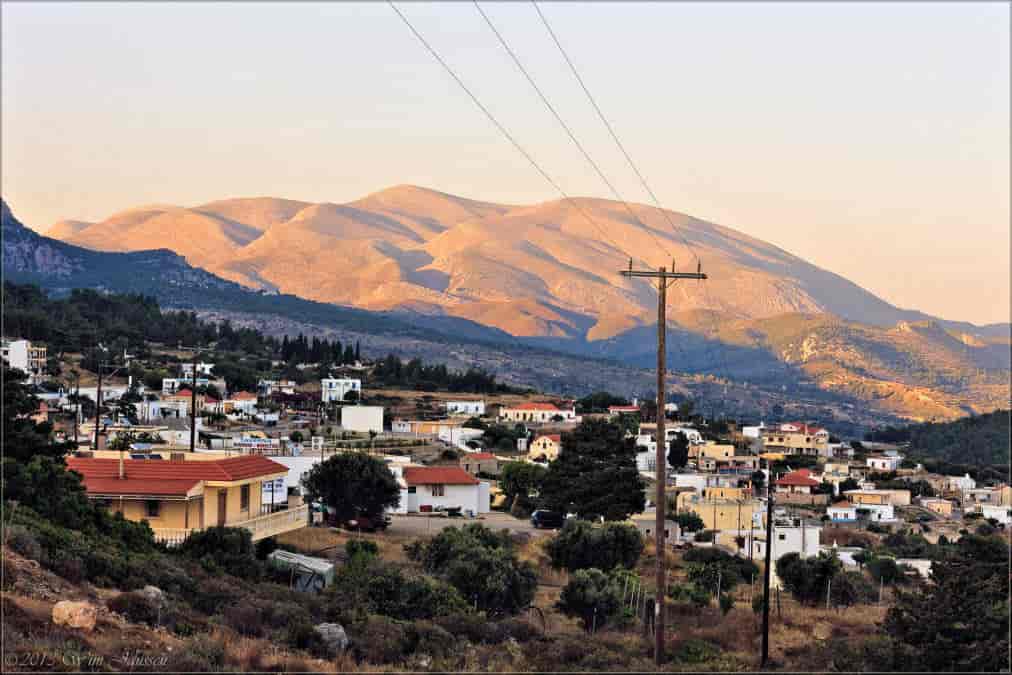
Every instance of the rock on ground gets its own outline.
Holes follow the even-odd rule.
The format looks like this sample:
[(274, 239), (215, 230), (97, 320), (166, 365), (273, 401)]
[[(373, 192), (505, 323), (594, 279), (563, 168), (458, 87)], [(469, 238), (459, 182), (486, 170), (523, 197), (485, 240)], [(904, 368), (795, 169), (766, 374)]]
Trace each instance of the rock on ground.
[(55, 604), (52, 611), (52, 619), (55, 624), (90, 631), (94, 629), (97, 618), (97, 610), (91, 603), (70, 601), (65, 600)]

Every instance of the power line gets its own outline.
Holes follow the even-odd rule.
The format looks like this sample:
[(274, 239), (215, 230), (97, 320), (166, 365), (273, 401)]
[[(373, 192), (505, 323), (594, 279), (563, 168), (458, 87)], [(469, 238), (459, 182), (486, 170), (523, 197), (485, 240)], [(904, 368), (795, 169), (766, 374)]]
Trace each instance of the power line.
[(519, 143), (467, 86), (455, 72), (429, 43), (424, 38), (403, 13), (396, 6), (391, 0), (387, 2), (418, 40), (464, 91), (493, 124), (560, 195), (590, 223), (595, 227), (606, 241), (615, 249), (622, 253), (624, 257), (633, 258), (609, 236), (604, 229), (562, 189), (559, 185), (534, 159)]
[(481, 7), (477, 0), (473, 2), (477, 10), (519, 70), (524, 76), (573, 143), (592, 167), (614, 196), (638, 224), (647, 232), (657, 245), (663, 249), (667, 255), (671, 256), (670, 250), (637, 215), (597, 164), (586, 149), (579, 141), (571, 129), (558, 112), (521, 62), (518, 57), (489, 17)]
[[(651, 199), (655, 207), (670, 226), (673, 232), (684, 244), (697, 263), (697, 268), (701, 268), (701, 260), (694, 248), (679, 228), (675, 224), (667, 210), (662, 207), (659, 200), (641, 171), (639, 169), (600, 107), (553, 29), (535, 0), (531, 1), (542, 22), (599, 118), (607, 130), (641, 184)], [(704, 282), (703, 287), (706, 305), (713, 305), (712, 299), (709, 294), (708, 286)], [(711, 334), (715, 336), (720, 332), (716, 329), (713, 317), (708, 315), (711, 326)], [(724, 373), (726, 378), (731, 379), (725, 361)], [(718, 346), (717, 351), (719, 358), (726, 359)], [(707, 343), (708, 351), (712, 355), (711, 346)]]
[(637, 177), (653, 201), (656, 208), (668, 222), (675, 234), (680, 237), (683, 242), (699, 264), (699, 258), (685, 237), (674, 224), (667, 212), (660, 204), (658, 199), (620, 140), (610, 123), (604, 115), (552, 28), (535, 0), (531, 0), (541, 20), (587, 97), (594, 109)]

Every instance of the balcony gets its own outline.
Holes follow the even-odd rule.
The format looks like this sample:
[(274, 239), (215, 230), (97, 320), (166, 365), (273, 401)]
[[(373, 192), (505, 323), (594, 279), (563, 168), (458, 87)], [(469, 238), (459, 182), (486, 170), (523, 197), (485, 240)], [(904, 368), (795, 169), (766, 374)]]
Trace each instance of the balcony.
[[(304, 505), (282, 510), (241, 521), (226, 523), (226, 527), (244, 528), (250, 531), (254, 542), (262, 539), (305, 527), (308, 520), (308, 505)], [(203, 528), (153, 528), (154, 536), (156, 541), (172, 546), (179, 545), (193, 533)]]

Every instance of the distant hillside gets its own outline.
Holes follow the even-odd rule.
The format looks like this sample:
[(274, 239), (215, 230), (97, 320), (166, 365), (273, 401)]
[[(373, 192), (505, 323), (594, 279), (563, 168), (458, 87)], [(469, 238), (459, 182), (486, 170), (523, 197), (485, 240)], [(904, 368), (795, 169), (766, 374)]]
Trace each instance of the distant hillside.
[(887, 442), (909, 443), (911, 455), (919, 459), (933, 459), (949, 463), (973, 465), (1008, 465), (1010, 460), (1010, 411), (1000, 409), (988, 414), (973, 416), (946, 423), (930, 423), (886, 428), (866, 435), (867, 440)]

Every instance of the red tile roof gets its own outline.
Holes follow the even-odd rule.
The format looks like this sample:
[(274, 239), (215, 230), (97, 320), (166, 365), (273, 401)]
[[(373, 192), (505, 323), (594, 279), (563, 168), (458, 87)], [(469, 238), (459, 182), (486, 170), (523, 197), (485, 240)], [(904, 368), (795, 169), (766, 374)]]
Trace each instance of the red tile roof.
[(535, 443), (542, 438), (547, 438), (557, 443), (561, 443), (561, 434), (543, 434), (545, 435), (540, 435), (534, 439)]
[(105, 494), (130, 494), (175, 495), (186, 494), (193, 486), (202, 481), (229, 482), (288, 472), (287, 467), (260, 455), (247, 455), (218, 460), (124, 460), (125, 479), (119, 479), (119, 460), (111, 458), (90, 458), (70, 457), (66, 460), (68, 468), (81, 474), (88, 493)]
[(485, 452), (477, 452), (473, 453), (467, 453), (462, 457), (463, 459), (482, 460), (488, 460), (495, 459), (495, 455), (491, 453)]
[(521, 410), (530, 410), (553, 411), (560, 411), (553, 403), (537, 402), (528, 402), (515, 406), (514, 409)]
[(820, 483), (812, 478), (808, 469), (801, 469), (787, 474), (775, 482), (777, 485), (792, 486), (801, 486), (814, 487), (819, 485)]
[(846, 500), (841, 500), (832, 504), (831, 508), (852, 508), (854, 505), (850, 502)]
[(256, 400), (257, 396), (252, 393), (244, 391), (234, 393), (231, 397), (230, 396), (231, 400)]
[(404, 480), (409, 485), (430, 485), (434, 484), (455, 485), (475, 485), (480, 482), (470, 474), (459, 467), (406, 467), (403, 471)]

